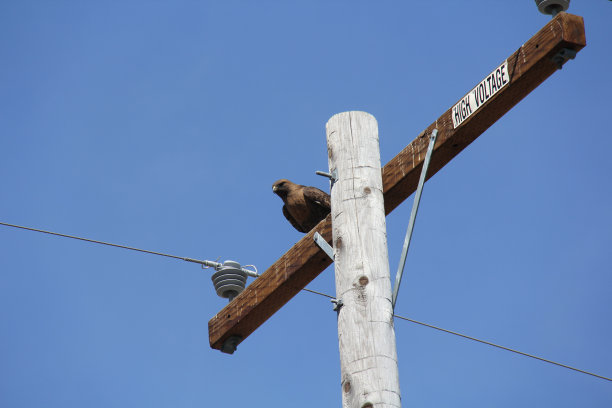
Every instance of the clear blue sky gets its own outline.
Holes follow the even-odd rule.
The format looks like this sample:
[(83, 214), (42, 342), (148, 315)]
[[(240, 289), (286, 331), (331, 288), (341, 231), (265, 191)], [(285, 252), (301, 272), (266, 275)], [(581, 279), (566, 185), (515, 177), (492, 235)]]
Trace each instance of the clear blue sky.
[[(327, 169), (325, 123), (334, 114), (350, 110), (368, 111), (378, 119), (383, 164), (549, 21), (531, 1), (310, 1), (1, 2), (0, 7), (0, 125), (1, 221), (200, 259), (232, 259), (264, 270), (302, 237), (281, 216), (281, 201), (271, 193), (271, 184), (281, 177), (327, 190), (328, 183), (313, 172)], [(588, 46), (506, 115), (426, 184), (396, 312), (406, 316), (611, 377), (612, 240), (611, 79), (612, 3), (606, 0), (573, 0), (569, 11), (585, 18)], [(213, 293), (210, 272), (190, 263), (0, 226), (0, 407), (288, 407), (339, 406), (341, 401), (336, 319), (329, 300), (306, 292), (298, 295), (228, 356), (208, 347), (207, 321), (226, 304)], [(396, 326), (403, 405), (407, 407), (612, 407), (612, 383), (398, 320)], [(412, 202), (411, 198), (387, 218), (391, 271), (396, 269)], [(334, 295), (332, 266), (309, 286)]]

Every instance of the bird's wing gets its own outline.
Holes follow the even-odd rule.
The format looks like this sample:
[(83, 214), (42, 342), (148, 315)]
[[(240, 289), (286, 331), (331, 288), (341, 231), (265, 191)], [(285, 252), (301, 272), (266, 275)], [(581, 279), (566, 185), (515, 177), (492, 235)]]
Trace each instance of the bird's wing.
[(307, 232), (309, 231), (304, 229), (293, 217), (289, 212), (287, 209), (286, 205), (283, 205), (282, 210), (283, 214), (285, 217), (291, 224), (294, 228), (300, 232)]
[(313, 216), (319, 220), (325, 218), (330, 211), (330, 196), (326, 193), (317, 188), (308, 186), (303, 189), (304, 198), (309, 208), (313, 212)]

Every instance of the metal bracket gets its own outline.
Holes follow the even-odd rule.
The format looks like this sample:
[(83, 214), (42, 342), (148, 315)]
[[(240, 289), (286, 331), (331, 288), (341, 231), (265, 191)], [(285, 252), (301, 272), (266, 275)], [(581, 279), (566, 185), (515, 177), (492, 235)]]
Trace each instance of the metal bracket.
[(221, 352), (228, 354), (232, 354), (236, 351), (237, 347), (237, 345), (244, 339), (240, 336), (231, 336), (227, 339), (226, 339), (221, 348)]
[(343, 305), (343, 301), (340, 299), (331, 299), (331, 304), (332, 302), (334, 304), (333, 309), (334, 311), (339, 312), (339, 311)]
[(562, 69), (563, 65), (569, 60), (571, 59), (575, 59), (575, 57), (577, 53), (577, 51), (569, 48), (562, 48), (559, 52), (552, 57), (551, 60), (557, 65), (558, 69)]
[(314, 237), (313, 237), (315, 242), (329, 257), (333, 262), (334, 260), (334, 256), (333, 249), (318, 232), (315, 232)]
[(330, 190), (338, 179), (337, 174), (337, 169), (334, 169), (329, 173), (321, 171), (316, 171), (315, 173), (318, 175), (329, 178), (330, 180)]

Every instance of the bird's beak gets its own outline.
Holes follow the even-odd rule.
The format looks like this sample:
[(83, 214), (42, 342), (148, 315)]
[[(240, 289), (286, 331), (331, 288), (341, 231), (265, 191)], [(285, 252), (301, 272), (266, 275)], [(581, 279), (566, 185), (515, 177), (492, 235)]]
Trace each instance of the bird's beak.
[(274, 193), (277, 191), (278, 187), (279, 186), (274, 185), (276, 186), (272, 186), (274, 187), (272, 188)]

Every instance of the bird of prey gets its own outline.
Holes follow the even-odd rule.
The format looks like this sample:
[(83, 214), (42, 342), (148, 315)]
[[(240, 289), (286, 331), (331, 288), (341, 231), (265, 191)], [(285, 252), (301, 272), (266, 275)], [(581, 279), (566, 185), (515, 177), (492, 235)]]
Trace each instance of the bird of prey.
[(299, 185), (285, 179), (280, 179), (273, 184), (272, 188), (274, 193), (278, 195), (284, 202), (282, 210), (285, 217), (291, 224), (297, 230), (304, 233), (308, 232), (330, 213), (330, 196), (326, 193), (314, 187)]

